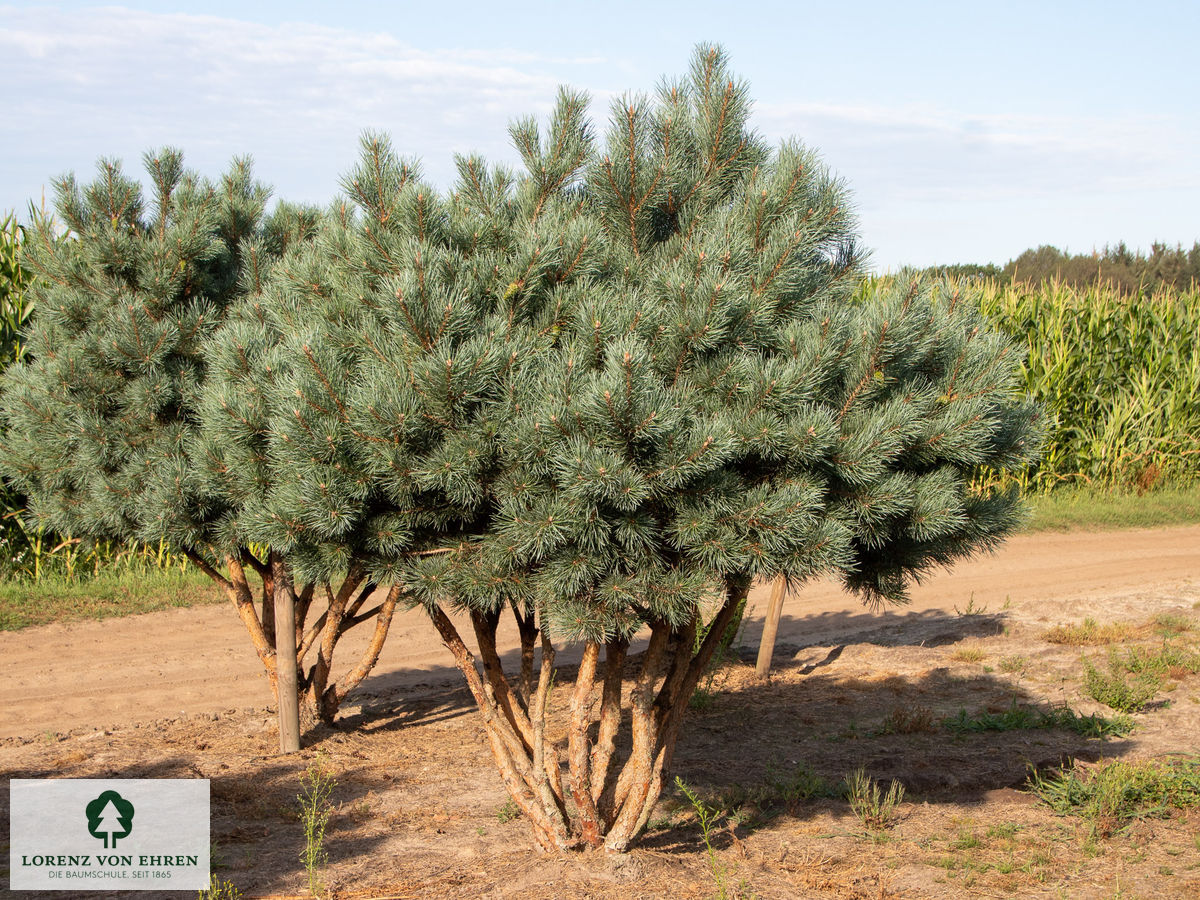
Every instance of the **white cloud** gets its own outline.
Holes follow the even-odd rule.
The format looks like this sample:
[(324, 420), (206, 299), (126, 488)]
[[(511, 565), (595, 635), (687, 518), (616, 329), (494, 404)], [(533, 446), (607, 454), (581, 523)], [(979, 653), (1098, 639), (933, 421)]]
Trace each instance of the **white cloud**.
[(1029, 247), (1047, 243), (1084, 252), (1122, 239), (1147, 251), (1153, 240), (1188, 243), (1200, 236), (1188, 211), (1200, 198), (1200, 166), (1191, 150), (1200, 138), (1195, 122), (1144, 115), (1106, 118), (1083, 115), (1053, 118), (1033, 115), (984, 113), (917, 105), (902, 108), (863, 105), (768, 103), (756, 107), (758, 126), (770, 137), (796, 135), (820, 150), (826, 162), (852, 186), (866, 246), (876, 248), (874, 262), (879, 268), (970, 261), (1001, 263)]
[[(150, 145), (182, 145), (194, 166), (216, 170), (232, 155), (252, 151), (264, 176), (276, 182), (282, 193), (320, 202), (333, 196), (337, 174), (352, 164), (356, 136), (366, 128), (390, 131), (400, 152), (427, 158), (426, 173), (444, 184), (452, 175), (451, 151), (479, 150), (494, 158), (512, 158), (505, 127), (514, 114), (549, 111), (563, 66), (591, 65), (599, 58), (546, 57), (514, 50), (422, 52), (386, 34), (371, 34), (300, 23), (264, 25), (199, 15), (149, 13), (121, 8), (89, 9), (67, 13), (52, 9), (0, 9), (0, 56), (9, 61), (7, 95), (14, 103), (2, 125), (6, 147), (14, 148), (12, 166), (25, 191), (66, 169), (88, 169), (96, 156), (107, 153), (133, 159)], [(0, 204), (24, 206), (23, 198), (2, 196)]]
[(830, 164), (852, 177), (874, 203), (896, 200), (987, 200), (1025, 196), (1139, 190), (1200, 186), (1200, 173), (1185, 148), (1191, 144), (1172, 122), (1160, 117), (1099, 118), (1082, 116), (1067, 118), (1005, 114), (980, 114), (918, 106), (902, 108), (813, 104), (760, 104), (757, 117), (771, 135), (796, 133), (820, 148)]

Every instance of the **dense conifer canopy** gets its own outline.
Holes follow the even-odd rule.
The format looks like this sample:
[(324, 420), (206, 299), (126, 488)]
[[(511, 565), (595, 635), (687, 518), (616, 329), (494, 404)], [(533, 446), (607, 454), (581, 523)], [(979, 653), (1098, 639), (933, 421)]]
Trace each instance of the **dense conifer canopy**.
[(852, 302), (862, 264), (847, 192), (811, 151), (792, 140), (772, 149), (748, 126), (749, 94), (714, 48), (700, 48), (687, 78), (662, 84), (653, 98), (626, 95), (613, 104), (607, 131), (594, 136), (585, 96), (563, 90), (546, 130), (525, 119), (510, 128), (524, 167), (517, 173), (465, 156), (452, 192), (440, 194), (380, 135), (364, 137), (361, 163), (343, 182), (349, 201), (335, 207), (312, 242), (297, 245), (208, 345), (212, 388), (202, 401), (202, 448), (193, 454), (216, 503), (231, 497), (253, 509), (229, 527), (287, 553), (304, 577), (322, 580), (362, 556), (378, 581), (399, 580), (414, 599), (493, 610), (508, 602), (539, 610), (557, 639), (628, 634), (652, 617), (683, 623), (729, 579), (838, 573), (865, 597), (898, 599), (912, 576), (993, 543), (1017, 521), (1016, 497), (970, 490), (977, 467), (1022, 467), (1036, 448), (1036, 410), (1012, 394), (1018, 354), (958, 298), (914, 282), (869, 307)]
[[(5, 373), (2, 412), (6, 474), (30, 497), (32, 508), (58, 533), (100, 539), (169, 540), (182, 549), (208, 545), (211, 519), (230, 504), (228, 498), (203, 497), (189, 453), (206, 376), (205, 343), (269, 259), (312, 224), (312, 216), (284, 205), (269, 219), (263, 215), (270, 191), (254, 180), (248, 160), (237, 160), (217, 184), (184, 169), (180, 152), (164, 148), (143, 158), (153, 190), (148, 202), (139, 183), (124, 174), (119, 163), (101, 159), (95, 181), (81, 187), (71, 175), (56, 182), (57, 218), (41, 217), (28, 230), (23, 259), (35, 278), (29, 290), (38, 312), (28, 339), (28, 359)], [(68, 228), (67, 240), (59, 240), (58, 228)]]

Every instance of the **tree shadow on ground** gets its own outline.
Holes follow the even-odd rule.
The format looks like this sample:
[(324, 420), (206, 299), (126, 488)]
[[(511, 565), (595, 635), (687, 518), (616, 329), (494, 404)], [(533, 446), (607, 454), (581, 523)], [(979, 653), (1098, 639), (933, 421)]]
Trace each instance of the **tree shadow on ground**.
[[(786, 615), (781, 617), (775, 647), (774, 660), (785, 661), (799, 651), (813, 646), (842, 645), (864, 643), (885, 647), (914, 646), (936, 647), (958, 642), (968, 637), (982, 638), (1000, 634), (1005, 630), (1007, 617), (1005, 611), (991, 612), (986, 610), (952, 613), (941, 610), (906, 610), (903, 606), (874, 611), (864, 608), (856, 610), (823, 611), (809, 615)], [(764, 628), (761, 617), (747, 621), (741, 631), (739, 656), (744, 660), (753, 661)]]
[(328, 733), (361, 731), (366, 734), (394, 731), (420, 724), (448, 722), (475, 711), (475, 705), (465, 688), (461, 674), (456, 668), (448, 667), (431, 673), (428, 680), (389, 691), (383, 684), (373, 683), (351, 695), (350, 709), (338, 716), (333, 726), (317, 725), (304, 735), (308, 741), (319, 741)]
[[(932, 803), (972, 804), (1025, 787), (1032, 771), (1067, 767), (1074, 762), (1125, 755), (1133, 745), (1126, 738), (1095, 738), (1060, 727), (995, 726), (993, 730), (973, 731), (952, 725), (953, 720), (993, 721), (1013, 708), (1051, 709), (1049, 702), (1019, 681), (973, 667), (944, 665), (947, 656), (910, 652), (893, 668), (878, 666), (878, 653), (869, 646), (925, 648), (1001, 633), (1002, 616), (950, 616), (922, 611), (872, 630), (856, 629), (856, 613), (831, 613), (821, 617), (821, 636), (837, 634), (839, 617), (847, 619), (850, 638), (843, 642), (818, 641), (796, 650), (781, 648), (768, 684), (760, 681), (742, 660), (726, 667), (724, 683), (703, 698), (703, 709), (690, 709), (670, 772), (699, 792), (705, 803), (752, 827), (784, 814), (802, 820), (828, 811), (847, 816), (861, 830), (842, 794), (847, 777), (861, 769), (885, 789), (894, 779), (906, 788), (906, 799)], [(663, 850), (695, 848), (695, 829), (667, 826), (649, 831), (641, 846)], [(678, 792), (668, 787), (657, 814), (659, 823), (669, 822), (690, 803)]]
[[(1124, 752), (1128, 743), (1117, 739), (1098, 740), (1061, 729), (1037, 728), (962, 734), (948, 729), (942, 722), (964, 711), (970, 716), (1022, 707), (1047, 707), (1042, 699), (1006, 678), (980, 672), (967, 677), (941, 665), (910, 675), (853, 676), (841, 673), (847, 647), (934, 649), (970, 638), (987, 638), (1004, 632), (1005, 613), (898, 610), (849, 610), (783, 617), (779, 633), (790, 637), (776, 646), (774, 676), (769, 684), (757, 683), (748, 667), (735, 661), (726, 667), (734, 675), (710, 693), (706, 708), (689, 710), (667, 783), (676, 775), (719, 803), (741, 802), (755, 808), (750, 815), (807, 817), (831, 804), (849, 811), (844, 800), (823, 798), (797, 804), (778, 796), (801, 770), (814, 773), (831, 793), (848, 774), (860, 769), (886, 786), (892, 779), (902, 782), (910, 799), (959, 803), (983, 801), (991, 792), (1024, 786), (1031, 768), (1054, 767)], [(475, 709), (456, 668), (446, 666), (423, 674), (420, 684), (397, 687), (399, 697), (373, 688), (361, 711), (345, 720), (344, 727), (370, 733), (395, 731), (419, 723), (447, 722)], [(753, 628), (745, 628), (733, 657), (752, 661), (758, 650)], [(646, 837), (643, 846), (668, 846), (675, 842), (669, 829)], [(626, 670), (627, 685), (640, 663), (640, 641), (633, 642)], [(574, 680), (574, 666), (559, 665), (557, 679), (564, 689)], [(502, 654), (507, 672), (520, 664), (516, 650)], [(578, 647), (564, 647), (558, 658), (578, 658)], [(664, 806), (680, 803), (670, 787), (664, 793)]]

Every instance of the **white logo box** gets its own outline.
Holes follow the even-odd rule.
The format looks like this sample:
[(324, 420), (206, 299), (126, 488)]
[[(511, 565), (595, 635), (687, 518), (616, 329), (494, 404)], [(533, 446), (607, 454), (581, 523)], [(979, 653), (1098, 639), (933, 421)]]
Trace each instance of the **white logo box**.
[(209, 887), (210, 843), (210, 782), (206, 779), (14, 779), (10, 780), (10, 890), (201, 890)]

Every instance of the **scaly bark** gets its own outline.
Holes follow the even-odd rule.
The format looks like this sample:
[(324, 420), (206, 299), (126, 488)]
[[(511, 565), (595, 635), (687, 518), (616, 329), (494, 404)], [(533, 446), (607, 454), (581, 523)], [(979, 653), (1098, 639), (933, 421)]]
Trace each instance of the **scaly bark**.
[[(614, 795), (612, 807), (615, 811), (615, 818), (605, 840), (606, 849), (623, 849), (629, 841), (622, 836), (631, 834), (650, 787), (658, 733), (656, 718), (654, 714), (655, 687), (671, 634), (669, 625), (662, 621), (652, 624), (651, 637), (631, 696), (630, 713), (632, 744), (631, 752), (612, 788)], [(618, 843), (614, 844), (614, 835)]]
[(519, 608), (517, 601), (513, 600), (510, 604), (518, 629), (521, 645), (521, 661), (520, 676), (517, 687), (516, 695), (523, 708), (527, 710), (533, 688), (533, 670), (535, 654), (535, 647), (539, 633), (534, 611), (523, 614)]
[[(729, 579), (724, 600), (697, 649), (698, 614), (677, 628), (662, 619), (650, 623), (651, 637), (640, 663), (630, 697), (631, 751), (622, 764), (614, 769), (616, 739), (622, 720), (621, 700), (627, 641), (621, 637), (606, 641), (599, 714), (594, 714), (601, 645), (598, 641), (586, 642), (570, 698), (567, 737), (568, 792), (562, 792), (560, 749), (546, 737), (556, 650), (542, 629), (539, 677), (527, 708), (520, 707), (495, 648), (499, 614), (475, 613), (470, 616), (480, 649), (480, 663), (467, 649), (452, 622), (439, 607), (432, 608), (431, 618), (464, 675), (482, 716), (490, 746), (510, 796), (531, 822), (538, 845), (548, 850), (587, 846), (622, 853), (645, 826), (662, 789), (664, 774), (671, 761), (688, 700), (714, 656), (749, 587), (749, 579)], [(598, 724), (592, 741), (593, 721)]]
[(570, 778), (571, 795), (575, 803), (579, 819), (582, 840), (590, 847), (599, 847), (602, 842), (601, 835), (602, 825), (597, 807), (592, 795), (588, 734), (591, 717), (592, 701), (591, 694), (595, 679), (600, 646), (598, 642), (590, 641), (585, 646), (572, 695), (570, 725), (568, 739), (568, 759)]
[(347, 607), (354, 592), (366, 577), (360, 565), (354, 564), (350, 568), (337, 593), (333, 593), (329, 586), (325, 585), (328, 602), (317, 656), (307, 680), (309, 684), (309, 701), (313, 709), (328, 723), (336, 712), (335, 694), (327, 697), (327, 689), (332, 668), (334, 649), (342, 632), (341, 627)]
[(591, 753), (591, 793), (602, 821), (606, 826), (611, 823), (612, 813), (611, 802), (606, 805), (603, 801), (611, 761), (615, 751), (615, 740), (620, 728), (622, 717), (622, 694), (624, 667), (629, 640), (622, 638), (614, 638), (605, 643), (605, 672), (597, 734)]
[[(677, 645), (676, 654), (686, 659), (682, 676), (674, 679), (668, 674), (658, 695), (654, 701), (651, 716), (653, 720), (654, 744), (648, 755), (641, 749), (616, 819), (604, 840), (606, 851), (623, 852), (644, 827), (661, 792), (664, 773), (672, 758), (679, 731), (687, 709), (687, 702), (710, 663), (750, 586), (750, 579), (739, 576), (727, 579), (725, 601), (710, 625), (704, 641), (694, 655), (691, 651), (692, 643)], [(639, 704), (635, 702), (634, 711), (636, 717)]]
[(534, 747), (533, 726), (529, 717), (517, 700), (503, 672), (503, 667), (496, 645), (496, 632), (501, 611), (497, 611), (484, 613), (472, 611), (470, 615), (485, 675), (503, 713), (530, 750)]
[(543, 631), (541, 642), (541, 657), (538, 686), (530, 707), (530, 715), (533, 731), (532, 772), (538, 795), (556, 827), (556, 832), (567, 833), (570, 819), (566, 808), (562, 790), (560, 761), (557, 749), (547, 741), (545, 733), (546, 714), (554, 669), (555, 652), (548, 638)]

